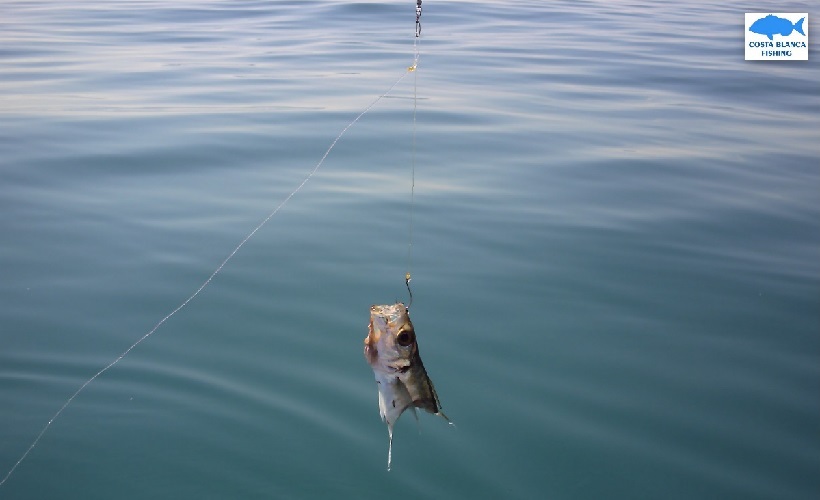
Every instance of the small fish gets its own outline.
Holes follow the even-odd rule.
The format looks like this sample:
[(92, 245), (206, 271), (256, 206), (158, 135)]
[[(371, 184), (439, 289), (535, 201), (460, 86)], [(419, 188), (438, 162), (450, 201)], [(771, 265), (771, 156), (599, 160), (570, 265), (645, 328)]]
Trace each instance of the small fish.
[(371, 305), (369, 332), (364, 342), (364, 355), (374, 372), (378, 390), (380, 415), (388, 427), (389, 439), (388, 462), (388, 472), (391, 466), (392, 454), (393, 426), (405, 410), (411, 409), (417, 418), (415, 408), (422, 408), (428, 412), (442, 417), (449, 422), (449, 418), (442, 412), (438, 396), (420, 358), (415, 332), (404, 303), (397, 303), (393, 305)]
[(769, 40), (773, 40), (773, 35), (778, 34), (785, 36), (789, 36), (794, 30), (805, 36), (803, 28), (803, 24), (805, 17), (793, 24), (790, 20), (770, 14), (759, 19), (752, 24), (749, 29), (751, 32), (767, 36)]

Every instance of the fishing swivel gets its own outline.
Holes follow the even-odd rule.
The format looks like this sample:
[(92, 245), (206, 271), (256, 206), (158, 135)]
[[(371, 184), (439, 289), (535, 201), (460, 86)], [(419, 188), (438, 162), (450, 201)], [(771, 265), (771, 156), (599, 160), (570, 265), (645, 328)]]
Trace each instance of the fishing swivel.
[(416, 32), (415, 34), (416, 38), (420, 37), (421, 32), (421, 28), (420, 19), (422, 12), (422, 0), (417, 0), (416, 13)]

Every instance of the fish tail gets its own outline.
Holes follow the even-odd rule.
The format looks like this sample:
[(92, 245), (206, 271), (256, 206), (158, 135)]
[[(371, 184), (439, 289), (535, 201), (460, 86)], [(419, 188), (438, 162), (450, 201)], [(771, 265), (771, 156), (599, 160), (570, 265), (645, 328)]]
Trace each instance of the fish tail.
[(799, 33), (805, 36), (805, 33), (803, 29), (803, 23), (805, 19), (805, 18), (806, 17), (802, 18), (794, 24), (793, 29)]

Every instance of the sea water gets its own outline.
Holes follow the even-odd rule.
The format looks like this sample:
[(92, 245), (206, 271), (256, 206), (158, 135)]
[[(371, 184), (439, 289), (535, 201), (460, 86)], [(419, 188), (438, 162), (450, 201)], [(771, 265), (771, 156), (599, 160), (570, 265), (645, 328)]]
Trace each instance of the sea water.
[[(777, 63), (743, 61), (744, 2), (424, 1), (418, 68), (347, 131), (309, 182), (249, 240), (200, 294), (74, 398), (1, 487), (0, 499), (405, 498), (814, 499), (820, 489), (820, 53), (812, 41), (809, 62)], [(251, 230), (303, 181), (342, 129), (404, 73), (414, 58), (415, 1), (53, 1), (4, 1), (0, 19), (0, 474), (4, 477), (68, 398), (193, 293)], [(405, 415), (396, 426), (392, 472), (386, 472), (387, 430), (378, 415), (376, 386), (362, 351), (370, 305), (408, 300), (403, 279), (409, 269), (415, 298), (411, 310), (425, 364), (455, 429), (435, 417)], [(811, 12), (808, 3), (793, 2), (776, 11)]]

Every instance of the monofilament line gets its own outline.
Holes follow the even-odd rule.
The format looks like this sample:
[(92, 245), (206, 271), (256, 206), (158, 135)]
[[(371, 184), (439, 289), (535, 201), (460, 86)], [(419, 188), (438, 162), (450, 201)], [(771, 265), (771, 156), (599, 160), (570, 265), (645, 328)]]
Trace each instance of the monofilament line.
[(409, 284), (412, 276), (412, 250), (413, 234), (414, 212), (415, 171), (416, 165), (416, 138), (417, 122), (416, 118), (418, 98), (417, 97), (417, 77), (420, 54), (419, 44), (421, 32), (420, 18), (422, 11), (422, 0), (417, 0), (416, 15), (416, 29), (413, 46), (414, 58), (413, 66), (409, 69), (414, 72), (413, 81), (413, 100), (412, 123), (411, 167), (411, 178), (410, 201), (408, 228), (407, 267), (405, 276), (405, 280), (409, 295), (410, 301), (409, 307), (413, 299)]
[(417, 101), (417, 76), (418, 52), (416, 52), (415, 60), (413, 68), (414, 69), (413, 84), (413, 101), (412, 124), (411, 179), (409, 219), (408, 228), (408, 240), (406, 281), (409, 281), (412, 271), (412, 251), (414, 212), (415, 170), (416, 164), (416, 131), (417, 127), (416, 123)]
[(405, 77), (409, 71), (405, 71), (388, 89), (373, 101), (358, 115), (342, 129), (313, 168), (296, 188), (291, 192), (254, 228), (245, 237), (228, 255), (205, 281), (186, 299), (157, 323), (146, 333), (123, 352), (109, 364), (100, 370), (82, 384), (63, 404), (45, 425), (35, 439), (0, 482), (0, 487), (4, 484), (35, 447), (54, 422), (84, 389), (97, 378), (115, 365), (121, 360), (132, 350), (149, 337), (164, 323), (186, 306), (204, 290), (243, 246), (273, 217), (287, 204), (290, 199), (300, 191), (317, 172), (342, 136), (383, 98), (387, 96)]

